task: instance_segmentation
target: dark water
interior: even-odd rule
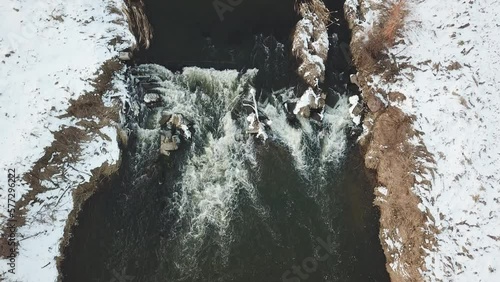
[[[353,131],[343,123],[336,126],[336,121],[345,119],[345,105],[335,108],[324,126],[330,128],[323,139],[316,138],[320,127],[304,125],[303,134],[286,124],[277,122],[286,118],[273,91],[298,84],[288,52],[290,31],[297,19],[293,11],[293,1],[244,0],[220,20],[211,1],[148,1],[148,13],[155,30],[155,39],[150,50],[140,54],[136,63],[157,63],[175,71],[187,66],[226,68],[241,70],[256,67],[260,70],[255,78],[247,81],[234,74],[194,69],[190,73],[174,74],[156,67],[139,67],[130,73],[131,79],[146,74],[160,81],[162,96],[171,97],[158,108],[141,107],[140,115],[129,117],[128,125],[132,133],[118,174],[113,177],[84,205],[62,264],[63,281],[337,281],[388,281],[383,253],[378,240],[378,214],[373,206],[372,188],[364,171],[358,148],[348,137]],[[233,109],[231,102],[247,90],[247,83],[268,94],[260,100],[270,101],[263,112],[269,115],[276,113],[270,139],[265,144],[244,134],[245,117]],[[184,140],[179,150],[167,158],[158,156],[157,128],[155,121],[159,111],[166,110],[183,113],[195,123],[193,141]],[[332,45],[325,85],[332,93],[348,94],[351,88],[345,84],[351,68],[340,44],[350,41],[345,22],[332,26],[330,32],[338,34],[338,42]],[[341,9],[342,1],[326,1],[332,11]],[[131,92],[136,95],[141,88],[132,83]],[[303,149],[302,159],[296,156]],[[294,147],[298,139],[301,146]],[[341,97],[339,104],[346,103]]]

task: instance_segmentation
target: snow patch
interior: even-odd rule
[[[499,139],[500,125],[496,121],[500,106],[499,91],[500,55],[498,51],[500,27],[495,21],[500,15],[500,6],[496,0],[473,1],[460,2],[449,0],[438,1],[425,0],[421,1],[408,1],[410,11],[402,36],[404,43],[397,45],[390,50],[390,56],[396,58],[396,63],[414,67],[402,69],[395,82],[387,83],[378,76],[371,77],[371,86],[386,93],[395,92],[403,93],[408,99],[396,105],[409,115],[417,117],[414,125],[427,149],[434,157],[435,163],[427,163],[423,160],[417,159],[433,172],[420,172],[414,190],[423,202],[418,208],[427,213],[431,224],[439,230],[435,235],[437,240],[436,249],[427,251],[425,262],[427,270],[422,273],[428,281],[497,281],[500,268],[500,171],[500,147],[496,145]],[[397,238],[387,238],[386,243],[397,251]],[[391,267],[403,274],[405,266],[395,261]],[[368,13],[365,33],[368,29],[372,16]],[[357,1],[348,0],[348,5],[354,6]],[[419,145],[420,140],[408,140],[414,144]]]
[[[109,7],[123,8],[122,0],[76,0],[72,1],[52,0],[45,1],[29,0],[3,0],[0,4],[0,86],[0,125],[2,129],[0,147],[4,149],[0,163],[0,169],[6,173],[8,169],[15,169],[17,175],[23,176],[44,153],[44,149],[49,146],[54,139],[52,132],[59,130],[63,125],[74,125],[75,120],[57,118],[68,108],[70,99],[77,99],[80,95],[93,90],[91,82],[103,63],[118,56],[119,51],[131,46],[136,41],[127,26],[123,15],[109,12]],[[109,140],[98,136],[82,146],[82,158],[76,163],[62,165],[66,175],[54,175],[55,182],[60,186],[45,182],[48,188],[56,188],[38,195],[39,201],[28,206],[26,224],[18,229],[19,253],[16,259],[16,275],[6,273],[8,266],[5,260],[0,261],[0,276],[7,277],[8,281],[55,281],[58,274],[55,259],[59,254],[59,242],[62,236],[67,216],[73,208],[72,194],[73,188],[89,180],[91,170],[105,162],[112,164],[119,159],[115,128],[102,128],[101,133],[109,136]],[[7,177],[1,177],[0,182],[0,201],[7,204]],[[19,180],[16,187],[16,200],[20,199],[31,187]],[[1,204],[0,209],[0,223],[4,226],[7,205]],[[118,37],[122,39],[113,46],[110,41]]]

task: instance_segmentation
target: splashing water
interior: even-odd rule
[[[163,67],[156,65],[140,65],[131,72],[137,87],[136,108],[141,110],[135,113],[136,134],[140,140],[137,158],[143,158],[146,150],[156,151],[151,147],[154,138],[159,138],[159,120],[162,112],[181,114],[193,123],[194,136],[188,147],[185,161],[182,167],[182,175],[175,185],[176,191],[172,207],[177,215],[176,234],[170,241],[170,245],[175,245],[178,252],[176,266],[181,272],[189,272],[198,266],[199,251],[206,247],[206,238],[211,238],[211,243],[218,246],[224,260],[230,250],[226,248],[233,239],[230,230],[231,222],[237,212],[241,194],[245,196],[266,226],[270,211],[261,202],[258,192],[254,185],[259,169],[255,151],[261,142],[245,133],[246,124],[244,115],[232,113],[249,90],[258,70],[250,70],[243,74],[233,70],[219,71],[194,67],[186,68],[180,73],[174,73]],[[346,137],[344,131],[348,123],[348,106],[347,99],[341,98],[334,109],[327,109],[324,114],[324,121],[322,127],[312,125],[308,119],[299,118],[300,128],[290,125],[286,119],[286,113],[281,105],[270,102],[264,105],[259,105],[260,109],[272,122],[270,133],[272,137],[269,142],[276,142],[288,150],[293,158],[295,169],[308,181],[317,181],[326,171],[326,166],[340,161],[346,146]],[[149,93],[160,94],[162,101],[161,106],[147,107],[140,103],[140,96]],[[274,95],[293,95],[293,89],[283,89]],[[319,193],[310,191],[311,196],[317,197]],[[139,124],[148,128],[142,129]],[[136,165],[144,165],[143,161]]]
[[[320,173],[318,175],[324,174],[326,166],[337,163],[341,160],[344,155],[347,143],[346,135],[344,131],[349,126],[350,122],[348,112],[349,105],[346,97],[341,97],[334,108],[325,107],[322,129],[317,130],[313,129],[309,120],[299,117],[300,129],[289,124],[286,120],[286,113],[283,107],[277,107],[269,103],[263,108],[263,112],[273,121],[272,128],[273,138],[288,148],[294,159],[296,169],[306,178],[310,178],[311,168],[316,167]]]

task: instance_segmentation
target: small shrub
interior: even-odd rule
[[[72,127],[66,127],[59,131],[54,133],[54,138],[56,139],[52,142],[51,149],[55,152],[51,161],[57,164],[62,164],[69,161],[69,162],[73,163],[77,162],[80,156],[80,143],[90,140],[90,136],[88,135],[86,131],[76,127],[70,126]]]
[[[394,76],[395,66],[393,66],[391,60],[383,51],[391,47],[396,43],[397,37],[403,27],[405,18],[407,14],[406,0],[395,0],[381,7],[382,13],[379,23],[372,28],[367,35],[367,37],[356,44],[360,44],[360,46],[352,48],[353,50],[354,58],[359,69],[371,73],[382,73],[389,69],[390,72],[390,77]]]
[[[96,79],[92,83],[92,85],[95,89],[95,93],[103,94],[112,89],[112,82],[114,74],[124,66],[116,59],[107,60],[95,74],[97,75]]]
[[[121,10],[117,7],[113,5],[108,5],[107,8],[109,14],[114,14],[122,16],[121,15],[123,14]]]
[[[330,12],[323,2],[324,1],[318,0],[296,0],[295,3],[295,9],[299,14],[303,16],[307,14],[312,14],[318,16],[318,19],[326,25],[329,25],[331,22],[330,16]]]
[[[384,21],[380,32],[384,42],[387,47],[391,47],[395,42],[397,36],[402,28],[404,24],[404,19],[407,15],[406,2],[405,0],[398,0],[386,6],[388,7],[384,12]]]
[[[119,121],[119,114],[116,106],[106,107],[104,104],[101,96],[97,94],[92,93],[88,93],[81,96],[76,100],[70,100],[70,105],[67,110],[67,114],[63,115],[63,117],[74,117],[82,119],[89,119],[98,118],[100,122],[105,124],[108,120]]]

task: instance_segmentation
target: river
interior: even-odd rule
[[[128,73],[131,100],[126,113],[126,123],[130,136],[118,173],[104,183],[82,208],[62,265],[63,281],[296,281],[389,281],[378,236],[378,212],[373,205],[372,187],[355,140],[359,131],[349,119],[347,97],[357,91],[347,83],[349,73],[356,72],[348,62],[345,46],[349,41],[349,32],[340,12],[342,1],[326,1],[329,7],[340,20],[329,28],[331,48],[324,87],[328,92],[327,107],[322,124],[300,118],[291,120],[282,104],[299,89],[293,63],[289,55],[289,34],[297,19],[293,11],[293,1],[243,1],[225,14],[223,21],[213,9],[211,2],[189,1],[151,1],[147,11],[156,33],[151,49],[140,53]],[[163,112],[182,114],[191,123],[190,138],[182,137],[179,149],[166,156],[159,155],[160,119]],[[270,119],[269,140],[263,141],[247,134],[246,114],[241,105],[251,87],[257,89],[260,112]],[[146,93],[158,94],[163,102],[148,106],[142,101]]]

